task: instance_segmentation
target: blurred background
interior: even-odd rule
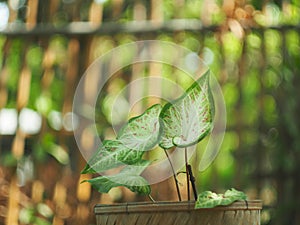
[[[86,163],[77,147],[73,134],[76,125],[72,124],[72,102],[77,83],[84,72],[95,59],[117,46],[139,40],[160,40],[173,42],[194,52],[206,62],[218,80],[225,98],[227,114],[227,127],[223,144],[216,160],[204,173],[195,172],[198,191],[209,190],[220,192],[232,187],[245,191],[251,199],[262,199],[264,206],[261,216],[263,225],[300,225],[300,116],[300,2],[296,0],[159,0],[59,0],[44,1],[40,0],[9,0],[0,2],[0,224],[14,225],[19,224],[54,225],[71,224],[95,224],[93,206],[97,203],[147,200],[121,188],[115,188],[108,194],[99,194],[87,184],[80,184],[81,180],[89,178],[89,175],[80,176],[80,172]],[[128,107],[130,98],[119,98],[118,109],[109,108],[114,98],[127,83],[140,77],[161,76],[175,81],[184,87],[188,87],[189,83],[181,73],[170,67],[154,64],[138,65],[125,68],[113,76],[99,96],[96,117],[99,136],[106,138],[112,136],[111,125],[121,123],[127,115],[122,114]],[[177,200],[173,181],[169,180],[153,186],[153,195],[156,200]],[[168,89],[162,85],[149,84],[146,88],[162,93]],[[133,110],[137,113],[141,112],[154,100],[145,100]],[[88,130],[81,135],[87,146],[92,145],[93,141]],[[204,148],[199,147],[197,153],[191,160],[191,164],[197,164]],[[110,119],[111,110],[117,110],[121,121]],[[86,96],[98,92],[91,87],[86,89]],[[128,95],[138,95],[139,89],[129,90]]]

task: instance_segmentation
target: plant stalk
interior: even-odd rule
[[[194,194],[195,201],[197,201],[197,196],[198,198],[197,191],[195,183],[195,177],[193,175],[192,169],[191,165],[188,165],[188,170],[190,181],[192,185],[192,189]]]
[[[166,149],[164,149],[164,151],[170,164],[172,171],[176,187],[178,197],[179,201],[182,201],[181,195],[180,193],[179,186],[176,174],[173,166],[169,156]]]
[[[155,201],[151,195],[149,194],[148,196],[151,201],[154,202],[155,202]]]
[[[188,166],[189,168],[188,161],[187,152],[187,148],[185,148],[185,157],[186,173],[187,187],[187,191],[188,201],[190,201],[190,185],[189,181],[190,183],[189,174],[189,170]]]

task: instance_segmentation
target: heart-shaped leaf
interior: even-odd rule
[[[214,105],[212,96],[210,91],[209,80],[209,71],[208,71],[196,81],[191,86],[180,98],[171,103],[167,103],[163,108],[160,115],[162,128],[162,136],[159,144],[163,149],[168,149],[174,146],[183,147],[187,147],[196,144],[208,134],[212,128],[212,123],[214,112]]]
[[[141,151],[146,151],[152,148],[158,143],[160,134],[161,133],[159,121],[159,115],[161,111],[161,105],[157,104],[147,109],[142,115],[132,118],[128,122],[124,127],[122,127],[117,137],[118,140],[125,146],[130,149]]]
[[[117,167],[121,165],[128,164],[130,165],[135,163],[139,161],[144,153],[143,151],[133,150],[130,149],[126,147],[118,140],[105,140],[100,148],[88,162],[86,166],[82,171],[81,173],[83,174],[92,173],[100,173],[113,168]]]
[[[246,200],[247,198],[246,194],[233,188],[228,190],[223,194],[217,194],[213,192],[209,191],[205,191],[199,194],[195,206],[195,208],[212,208],[216,206],[222,205],[222,206],[231,204],[232,203],[236,201],[242,200]]]
[[[151,190],[149,183],[141,176],[140,175],[143,171],[150,163],[149,161],[143,160],[136,165],[128,165],[122,170],[118,174],[109,176],[101,176],[85,181],[91,183],[92,186],[100,192],[103,193],[108,193],[111,188],[121,186],[127,187],[129,189],[133,192],[135,192],[139,194],[148,195],[150,194]]]

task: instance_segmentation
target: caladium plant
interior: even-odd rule
[[[87,182],[91,183],[93,187],[95,187],[99,192],[103,193],[107,193],[111,190],[110,189],[114,187],[123,186],[139,194],[144,194],[149,195],[151,191],[150,185],[148,183],[145,179],[141,176],[140,175],[143,171],[150,163],[150,161],[144,160],[143,160],[133,165],[128,165],[123,168],[118,174],[105,176],[100,176],[93,179],[87,180]]]
[[[213,207],[222,205],[222,206],[231,204],[232,203],[235,201],[242,200],[246,200],[247,198],[246,194],[233,188],[232,188],[228,190],[223,194],[217,194],[213,192],[209,191],[205,191],[199,194],[198,198],[195,205],[195,208],[213,208]]]
[[[189,197],[189,180],[192,182],[195,199],[197,199],[197,195],[191,168],[187,159],[186,147],[194,145],[199,142],[209,134],[213,127],[214,109],[214,102],[210,88],[209,80],[210,74],[209,69],[185,91],[186,92],[179,98],[162,106],[158,104],[152,106],[139,116],[130,119],[120,130],[117,135],[115,140],[105,140],[98,150],[88,162],[82,173],[102,174],[97,177],[84,181],[89,183],[100,192],[105,193],[109,192],[112,187],[123,186],[139,194],[149,195],[150,199],[151,188],[148,182],[141,175],[144,170],[151,162],[144,159],[144,153],[159,144],[169,158],[167,151],[174,147],[185,149],[186,172],[187,176],[188,194]],[[180,201],[181,199],[175,172],[170,161],[176,183],[177,191]],[[106,174],[106,172],[114,168],[119,168],[119,173],[115,174]],[[221,201],[223,203],[229,202],[236,199],[239,194]],[[198,197],[202,199],[206,196],[202,195]],[[198,200],[197,206],[202,207]],[[210,200],[207,205],[212,205]],[[212,196],[208,196],[208,201]],[[217,203],[214,199],[213,204]]]
[[[118,140],[104,140],[103,144],[90,160],[86,166],[82,171],[81,174],[94,173],[101,173],[113,168],[119,167],[119,166],[128,164],[131,165],[139,162],[144,152],[140,151],[131,149],[122,144],[122,142]]]
[[[95,154],[91,158],[88,162],[86,166],[82,171],[81,174],[92,173],[102,173],[107,170],[128,164],[131,165],[141,162],[144,152],[154,147],[158,142],[161,130],[159,123],[159,116],[161,109],[161,105],[157,104],[149,108],[141,115],[137,117],[131,118],[126,125],[122,127],[117,136],[116,140],[104,140],[102,145]]]
[[[195,82],[192,85],[181,97],[173,102],[167,103],[162,110],[160,116],[163,128],[161,140],[159,144],[162,148],[167,149],[174,147],[172,146],[183,147],[187,147],[196,144],[204,138],[211,130],[213,123],[212,124],[214,113],[214,104],[209,85],[209,71],[208,71]]]
[[[160,137],[161,131],[159,120],[159,115],[162,108],[160,104],[155,104],[149,108],[141,115],[130,119],[126,125],[122,127],[120,131],[117,136],[117,140],[118,140],[125,146],[130,149],[139,151],[143,152],[151,149],[157,144]]]
[[[82,181],[84,182],[88,182],[100,192],[107,193],[112,187],[122,186],[126,187],[132,191],[141,194],[149,195],[151,191],[150,186],[146,180],[142,177],[140,175],[143,171],[150,163],[149,161],[143,159],[142,157],[146,151],[154,147],[159,141],[161,130],[159,120],[159,115],[161,111],[161,105],[157,104],[147,109],[142,115],[130,119],[119,131],[115,140],[104,140],[102,145],[91,158],[81,173],[84,174],[95,174],[100,173],[101,175],[93,179]],[[105,172],[111,169],[120,167],[125,167],[117,174],[109,175],[105,175]]]

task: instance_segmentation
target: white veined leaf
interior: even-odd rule
[[[158,143],[160,134],[161,133],[159,121],[159,115],[161,111],[161,105],[155,104],[149,108],[141,115],[130,119],[126,125],[122,127],[117,137],[117,141],[118,139],[125,147],[133,150],[144,151],[150,150],[152,148]]]
[[[228,190],[223,194],[217,194],[213,192],[209,191],[205,191],[199,194],[197,200],[195,204],[195,208],[212,208],[218,206],[223,206],[228,205],[236,201],[245,200],[247,199],[247,195],[243,192],[237,190],[233,188],[232,188]]]
[[[100,173],[113,168],[126,164],[130,165],[140,161],[144,152],[142,151],[135,150],[129,149],[123,145],[120,141],[116,140],[107,140],[103,142],[103,144],[90,160],[88,162],[86,166],[82,171],[81,173],[83,174],[90,173]]]
[[[148,195],[150,194],[151,190],[149,183],[141,176],[140,175],[143,171],[150,163],[150,161],[144,160],[141,161],[135,165],[128,165],[121,170],[119,174],[108,176],[101,176],[85,181],[91,183],[92,186],[100,192],[103,193],[107,193],[114,187],[123,186],[129,189],[133,192],[135,192],[139,194]]]
[[[181,147],[187,147],[195,144],[202,140],[212,129],[212,122],[214,114],[214,105],[212,96],[210,91],[209,80],[209,70],[195,82],[191,86],[183,95],[172,103],[167,103],[163,108],[160,115],[162,126],[162,136],[159,144],[163,149],[168,149],[174,146]]]

